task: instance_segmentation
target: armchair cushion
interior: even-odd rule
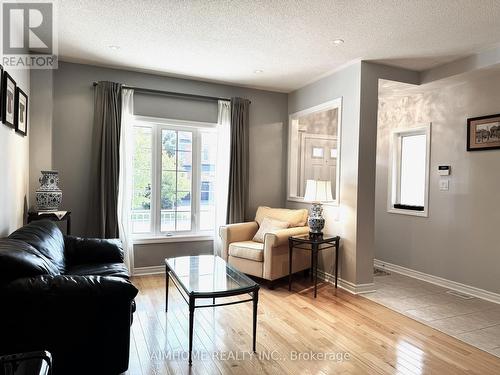
[[[287,222],[271,219],[267,217],[263,219],[262,223],[259,228],[259,229],[253,238],[253,241],[262,243],[264,242],[264,238],[266,233],[272,233],[278,230],[287,228],[290,226]]]
[[[260,206],[257,210],[255,220],[260,226],[265,218],[269,218],[286,222],[289,224],[289,227],[301,227],[306,225],[308,216],[308,209],[292,209],[272,208],[264,206]]]
[[[256,221],[243,223],[231,224],[220,227],[219,232],[220,237],[222,241],[221,257],[227,261],[228,255],[229,246],[231,243],[243,241],[250,241],[258,230],[258,225]]]
[[[246,259],[254,261],[263,262],[264,258],[263,254],[264,252],[264,244],[262,243],[251,241],[244,241],[240,242],[234,242],[229,245],[229,255],[234,257]]]

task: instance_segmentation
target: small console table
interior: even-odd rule
[[[55,212],[47,211],[31,211],[33,212],[28,212],[28,216],[27,221],[29,223],[33,221],[40,220],[44,219],[58,222],[67,221],[66,229],[67,235],[71,235],[71,211],[53,211]]]
[[[326,249],[335,248],[335,288],[337,288],[338,268],[339,249],[340,237],[325,234],[317,235],[311,233],[309,234],[289,237],[289,291],[291,291],[292,279],[292,254],[294,249],[311,250],[311,278],[314,278],[314,299],[317,295],[317,280],[318,258],[318,251]]]

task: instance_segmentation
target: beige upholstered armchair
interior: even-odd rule
[[[274,285],[273,281],[288,275],[289,271],[289,261],[288,238],[293,235],[306,234],[310,231],[307,224],[308,211],[304,209],[298,210],[259,207],[256,214],[255,221],[228,225],[221,227],[219,231],[222,242],[222,258],[242,272],[271,281],[271,289]],[[252,240],[264,219],[268,218],[288,223],[288,228],[275,231],[265,234],[263,243]],[[311,258],[310,251],[294,249],[293,254],[293,273],[308,269],[311,265]]]

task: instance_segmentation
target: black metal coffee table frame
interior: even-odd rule
[[[194,329],[194,310],[199,308],[225,306],[242,303],[253,302],[253,344],[252,349],[254,353],[256,350],[256,339],[257,317],[258,295],[260,286],[245,275],[235,269],[228,264],[228,267],[234,271],[240,273],[239,277],[246,278],[250,283],[254,283],[254,285],[234,290],[215,292],[190,292],[179,279],[174,270],[170,269],[166,261],[166,300],[165,311],[168,312],[168,299],[169,279],[172,279],[172,281],[183,298],[189,306],[189,365],[192,366],[193,327]],[[235,301],[224,303],[215,303],[215,298],[222,298],[234,296],[243,294],[249,294],[251,298],[239,301]],[[196,299],[207,299],[211,298],[213,302],[211,305],[196,305]]]

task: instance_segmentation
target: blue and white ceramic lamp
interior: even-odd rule
[[[320,236],[325,225],[325,220],[323,216],[323,212],[322,203],[333,201],[332,192],[331,181],[313,180],[307,180],[304,198],[304,201],[313,203],[312,204],[308,221],[308,225],[310,229],[310,235]]]

